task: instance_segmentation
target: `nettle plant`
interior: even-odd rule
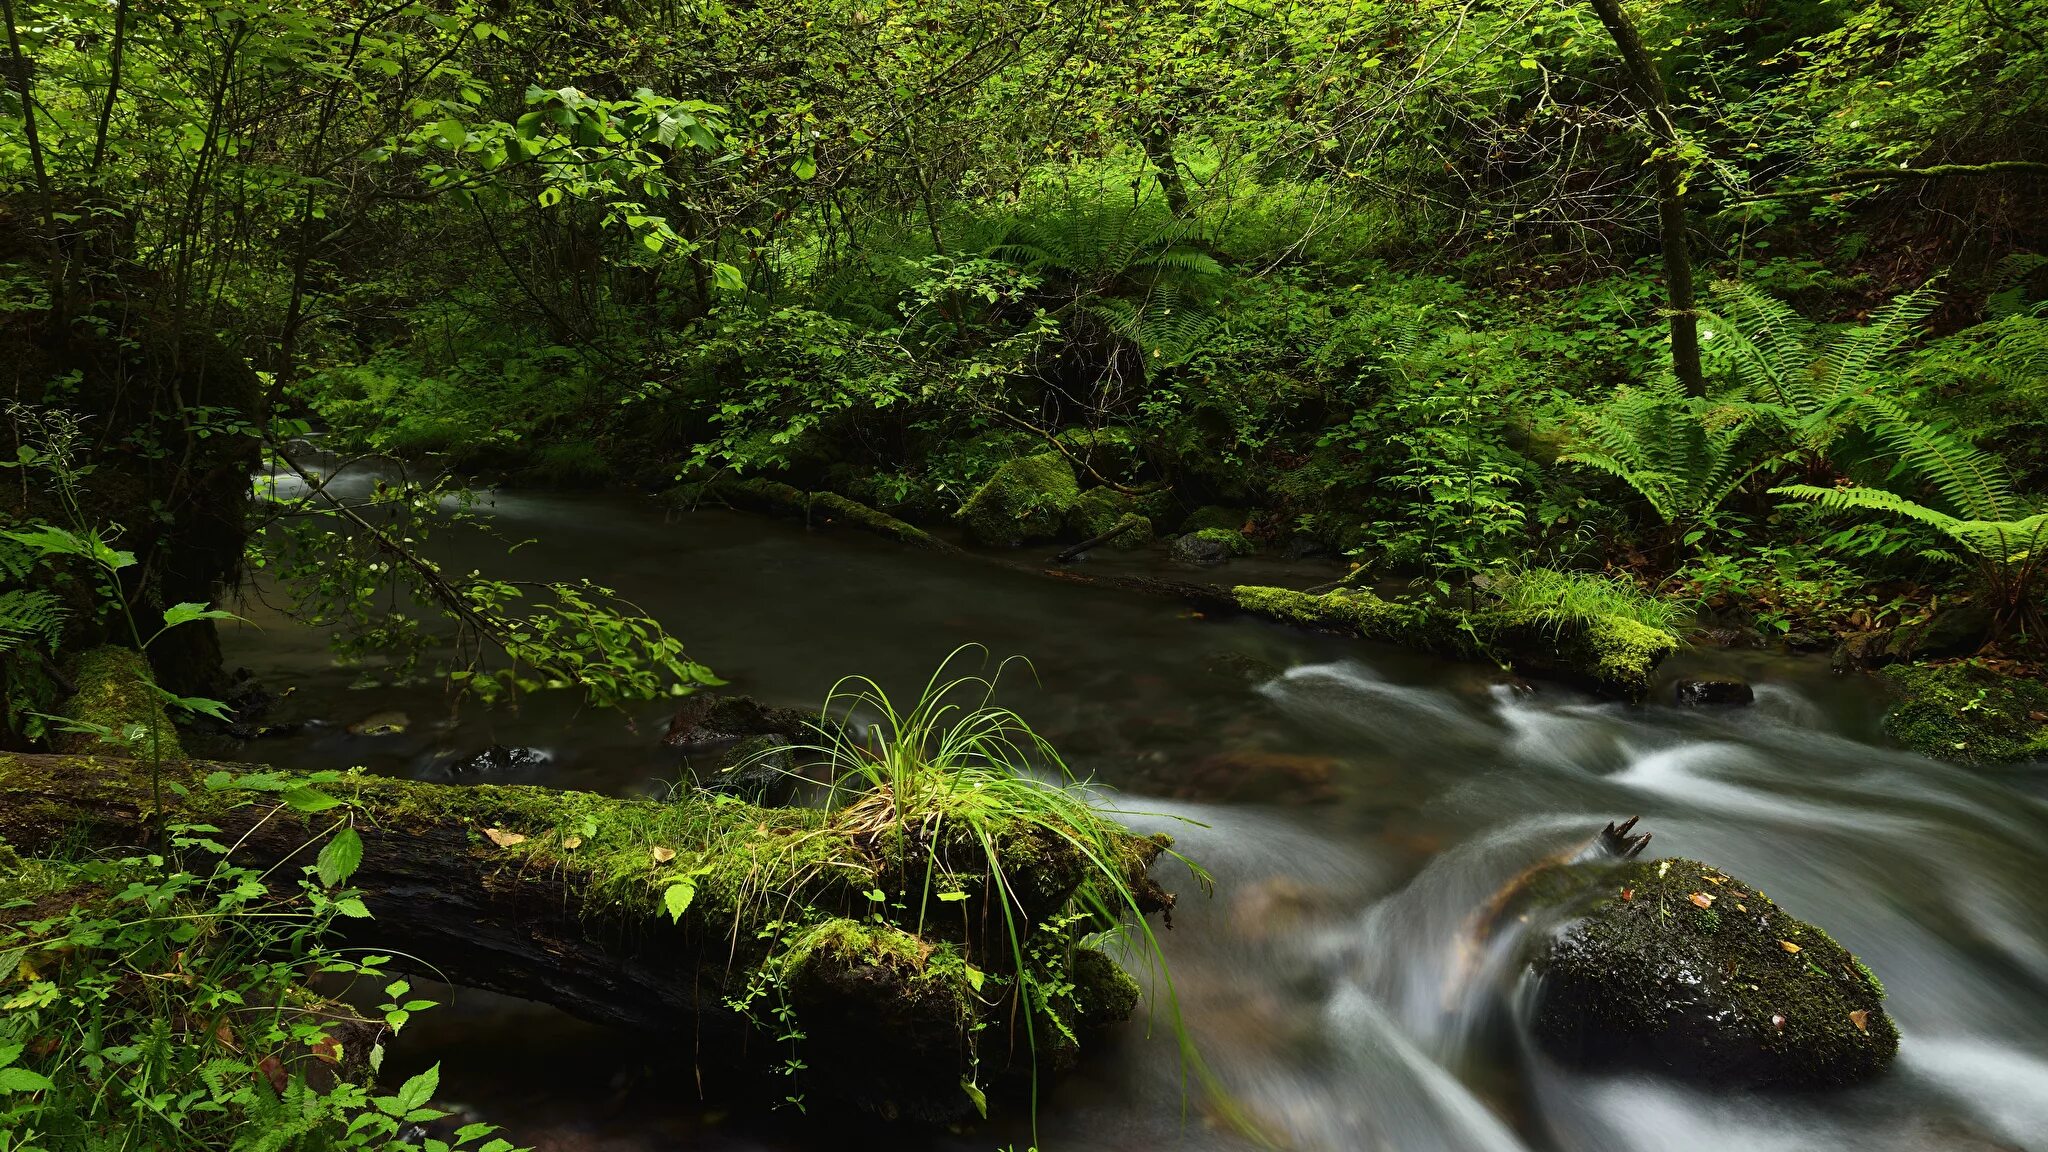
[[[438,1066],[411,1078],[387,1095],[370,1086],[385,1059],[383,1039],[435,1002],[410,997],[410,986],[385,972],[391,957],[344,954],[328,942],[337,922],[371,915],[360,894],[345,885],[363,858],[351,808],[322,788],[342,780],[338,773],[275,775],[215,772],[202,785],[220,807],[250,805],[268,809],[256,824],[276,819],[328,825],[308,838],[318,855],[294,874],[263,873],[234,863],[214,824],[172,824],[158,853],[69,861],[22,860],[0,845],[0,963],[22,983],[0,1003],[0,1152],[54,1152],[59,1149],[207,1147],[262,1152],[289,1148],[341,1152],[513,1152],[489,1125],[470,1124],[438,1139],[421,1127],[448,1116],[429,1104],[438,1086]],[[371,1018],[307,988],[381,981],[385,999]]]

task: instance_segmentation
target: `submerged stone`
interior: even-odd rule
[[[963,505],[955,515],[972,541],[985,546],[1008,547],[1057,537],[1067,514],[1081,495],[1073,466],[1058,453],[1046,453],[1005,462]]]
[[[1746,682],[1722,679],[1680,681],[1675,687],[1675,700],[1678,705],[1691,707],[1745,705],[1755,702],[1754,690]]]
[[[1639,1070],[1732,1086],[1825,1087],[1860,1083],[1886,1068],[1897,1054],[1898,1033],[1882,1007],[1884,989],[1866,967],[1819,928],[1789,916],[1758,890],[1709,866],[1685,858],[1571,868],[1566,898],[1551,910],[1572,917],[1551,935],[1534,961],[1537,983],[1533,1024],[1538,1039],[1553,1056],[1572,1065]]]

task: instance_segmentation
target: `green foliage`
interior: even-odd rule
[[[1640,386],[1624,386],[1600,405],[1584,407],[1572,415],[1572,449],[1558,460],[1616,477],[1641,497],[1660,520],[1695,541],[1699,530],[1748,479],[1773,462],[1761,447],[1767,443],[1758,413],[1752,406],[1688,397],[1671,378],[1662,375]]]
[[[389,1095],[374,1095],[370,1079],[383,1060],[383,1037],[432,1002],[404,999],[405,982],[390,982],[381,1023],[305,991],[306,985],[386,980],[388,958],[341,951],[329,941],[338,920],[368,915],[358,892],[342,887],[360,860],[360,842],[344,817],[333,827],[317,864],[290,875],[265,874],[230,863],[212,825],[174,825],[163,855],[23,863],[0,849],[0,962],[22,982],[0,1005],[0,1117],[19,1152],[121,1144],[139,1148],[200,1147],[255,1151],[294,1148],[393,1152],[424,1147],[407,1130],[447,1114],[431,1106],[438,1069],[413,1077]],[[469,1125],[448,1141],[427,1140],[433,1151],[512,1152],[486,1125]],[[269,795],[253,777],[244,796]],[[225,796],[245,783],[227,780]]]
[[[1539,568],[1512,569],[1488,584],[1489,590],[1498,596],[1502,608],[1542,620],[1555,629],[1586,628],[1605,618],[1625,619],[1675,637],[1693,618],[1690,608],[1669,598],[1646,593],[1638,583],[1622,575]]]

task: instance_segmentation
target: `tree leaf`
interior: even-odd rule
[[[664,894],[664,907],[671,917],[672,921],[678,923],[691,905],[695,894],[695,884],[686,880],[668,886]]]
[[[717,287],[724,290],[740,292],[744,292],[747,287],[744,277],[740,270],[733,265],[717,261],[714,265],[714,279]]]
[[[233,613],[223,610],[209,609],[204,603],[194,602],[183,602],[174,605],[164,611],[163,615],[164,627],[169,628],[199,620],[238,619]]]
[[[294,810],[303,813],[316,813],[341,805],[341,801],[333,797],[306,786],[295,786],[285,791],[281,798],[283,802]]]
[[[987,1120],[987,1104],[985,1094],[977,1085],[963,1078],[961,1084],[963,1091],[976,1108],[982,1119]]]
[[[404,1112],[410,1112],[427,1104],[438,1089],[439,1063],[408,1080],[398,1091],[397,1099]]]
[[[359,834],[351,827],[344,827],[338,831],[322,849],[316,860],[316,872],[324,886],[333,887],[346,881],[359,867],[363,856],[363,845]]]
[[[498,828],[485,828],[484,833],[494,844],[501,848],[508,848],[523,843],[528,839],[525,835]]]
[[[649,851],[654,864],[659,865],[672,861],[677,856],[673,849],[662,846],[655,846]]]

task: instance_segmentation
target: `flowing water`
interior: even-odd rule
[[[1519,691],[1492,672],[1240,619],[1205,619],[1179,605],[783,523],[706,511],[668,519],[630,499],[498,493],[488,509],[502,533],[534,541],[514,553],[465,534],[451,539],[449,561],[521,578],[590,578],[614,587],[660,619],[737,689],[779,703],[815,706],[838,676],[859,671],[912,695],[950,649],[971,641],[1033,662],[1004,695],[1086,772],[1115,787],[1132,826],[1166,830],[1217,878],[1213,898],[1162,866],[1182,902],[1164,939],[1188,1029],[1235,1103],[1282,1148],[1343,1150],[2048,1149],[2048,771],[1946,766],[1882,747],[1872,686],[1830,678],[1823,665],[1718,652],[1681,658],[1756,682],[1754,707],[1706,713],[1597,703],[1549,686]],[[1648,1077],[1569,1072],[1527,1048],[1511,1008],[1517,975],[1509,945],[1472,946],[1472,918],[1506,882],[1618,816],[1638,815],[1656,837],[1650,853],[1696,857],[1729,870],[1833,934],[1884,979],[1903,1041],[1895,1069],[1866,1087],[1825,1094],[1707,1092]],[[1036,1134],[1022,1122],[962,1134],[885,1132],[708,1110],[696,1102],[686,1052],[584,1026],[540,1007],[464,990],[410,1027],[400,1054],[410,1066],[444,1060],[444,1093],[545,1149],[810,1149],[864,1147],[1107,1149],[1252,1149],[1184,1077],[1169,1028],[1130,1025],[1042,1101]],[[656,746],[664,716],[579,713],[566,700],[532,699],[515,715],[451,712],[438,689],[351,688],[355,673],[333,667],[319,635],[258,605],[228,639],[230,659],[297,690],[286,709],[336,722],[252,746],[250,755],[299,766],[343,766],[458,780],[459,754],[497,743],[544,750],[493,780],[651,795],[677,777],[676,755]],[[397,735],[351,736],[346,722],[396,709],[411,720]]]

